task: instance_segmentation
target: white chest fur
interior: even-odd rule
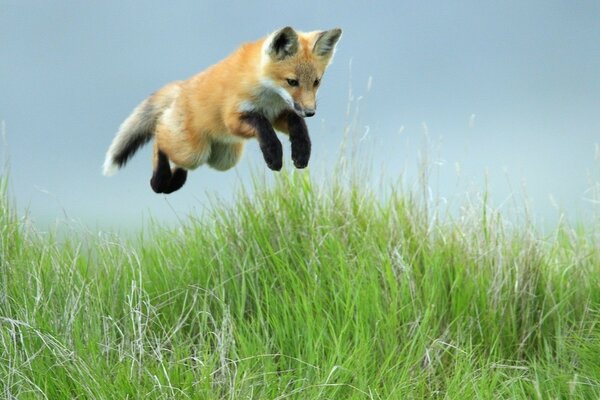
[[[244,101],[240,106],[240,111],[245,112],[258,112],[265,116],[271,122],[281,114],[285,109],[293,109],[293,100],[287,91],[275,84],[273,81],[265,79],[261,81],[261,85],[255,91],[251,100]]]

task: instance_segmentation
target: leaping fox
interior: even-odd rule
[[[180,189],[185,183],[188,171],[206,163],[213,168],[222,171],[232,168],[240,159],[247,139],[257,138],[267,166],[276,172],[282,168],[282,146],[273,129],[290,135],[292,159],[297,169],[306,167],[310,158],[311,144],[304,118],[314,116],[316,109],[316,94],[325,71],[332,59],[336,45],[341,36],[341,29],[304,33],[285,27],[257,41],[245,44],[226,58],[187,80],[170,83],[143,101],[122,124],[107,153],[103,168],[104,175],[113,175],[142,146],[154,138],[153,173],[150,183],[154,192],[168,194]]]

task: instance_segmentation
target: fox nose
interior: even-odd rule
[[[311,117],[315,115],[315,110],[313,109],[305,109],[304,112],[306,117]]]

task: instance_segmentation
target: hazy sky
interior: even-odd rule
[[[150,146],[143,150],[117,175],[107,179],[100,174],[104,154],[120,123],[140,101],[169,81],[187,78],[230,53],[244,41],[254,40],[288,24],[302,31],[343,27],[344,33],[320,91],[317,115],[308,121],[313,143],[311,170],[322,176],[330,175],[346,124],[350,87],[356,104],[361,95],[357,130],[366,134],[360,144],[372,149],[375,176],[382,167],[391,181],[404,172],[407,182],[414,180],[414,165],[425,132],[440,148],[430,157],[439,169],[439,186],[444,195],[451,196],[461,189],[456,183],[482,182],[487,170],[489,190],[498,205],[511,191],[518,192],[523,181],[537,213],[553,216],[549,195],[570,212],[584,214],[592,205],[584,199],[591,172],[600,179],[598,164],[594,159],[594,145],[600,141],[600,1],[411,2],[389,1],[367,2],[299,1],[41,2],[0,0],[0,120],[4,121],[7,145],[1,151],[9,153],[12,190],[20,211],[27,210],[40,225],[71,218],[92,226],[136,227],[148,215],[169,223],[207,205],[207,199],[215,194],[231,200],[251,168],[267,175],[274,174],[265,166],[256,142],[251,142],[239,167],[226,173],[203,167],[191,173],[183,189],[167,197],[150,191]],[[283,163],[291,166],[288,146]],[[456,163],[462,171],[457,179]]]

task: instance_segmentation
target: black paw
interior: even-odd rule
[[[163,169],[155,172],[150,180],[150,184],[154,192],[160,194],[169,194],[181,188],[184,184],[186,180],[187,176],[187,171],[177,167],[174,171],[168,170]]]
[[[310,140],[297,140],[292,142],[292,159],[294,163],[295,167],[301,169],[306,167],[310,158],[311,150],[311,144]]]
[[[172,171],[172,175],[169,183],[169,187],[164,191],[165,194],[169,194],[174,192],[178,190],[185,184],[187,176],[187,170],[180,168],[176,168]]]
[[[282,147],[281,143],[278,141],[269,143],[269,145],[261,146],[261,151],[262,149],[264,159],[268,167],[272,170],[276,171],[280,171],[282,167],[282,162],[283,154]]]
[[[151,187],[155,193],[164,193],[168,189],[171,178],[171,174],[169,170],[168,173],[161,171],[156,171],[153,175],[150,181]]]

